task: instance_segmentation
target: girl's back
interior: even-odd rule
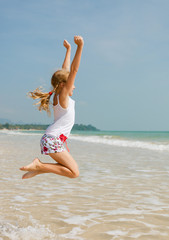
[[[68,106],[66,109],[61,106],[60,103],[59,98],[59,94],[57,97],[57,105],[53,105],[54,117],[54,123],[49,126],[46,130],[45,132],[46,134],[51,136],[55,136],[55,137],[60,135],[63,134],[68,138],[71,130],[74,124],[75,120],[75,101],[73,100],[69,97]]]

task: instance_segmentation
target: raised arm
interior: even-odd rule
[[[77,49],[73,60],[71,65],[70,72],[68,79],[66,83],[66,84],[65,88],[66,87],[68,91],[73,87],[76,75],[78,71],[80,63],[81,57],[82,52],[84,43],[83,38],[80,36],[75,36],[74,39],[75,44],[77,45]]]
[[[71,46],[67,40],[64,40],[63,44],[66,49],[66,53],[65,58],[63,63],[62,68],[67,70],[70,71],[70,60],[71,50]]]

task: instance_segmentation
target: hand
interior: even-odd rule
[[[63,44],[66,49],[70,49],[71,47],[71,46],[67,40],[64,40]]]
[[[74,36],[74,40],[75,44],[77,44],[79,46],[83,46],[84,44],[83,38],[80,36]]]

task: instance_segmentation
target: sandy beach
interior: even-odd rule
[[[104,143],[92,143],[88,141],[79,141],[80,136],[73,135],[68,142],[71,153],[78,162],[80,170],[80,177],[76,179],[70,179],[52,174],[43,174],[28,180],[21,180],[22,172],[18,168],[28,163],[36,156],[45,162],[54,162],[47,156],[42,156],[40,153],[39,142],[41,135],[40,133],[25,133],[13,131],[9,132],[0,131],[0,160],[1,164],[0,175],[1,186],[0,203],[1,214],[0,215],[0,240],[17,240],[54,239],[65,240],[69,239],[78,240],[126,240],[130,239],[147,240],[168,240],[169,236],[169,229],[168,225],[169,219],[169,151],[163,150],[134,147],[117,146]]]

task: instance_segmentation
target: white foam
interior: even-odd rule
[[[151,229],[156,227],[156,225],[150,224],[145,222],[130,218],[131,219],[127,218],[117,218],[114,220],[111,221],[113,222],[117,222],[115,223],[120,222],[128,222],[126,223],[131,222],[136,223],[140,223],[146,226],[147,227],[149,227]]]
[[[153,170],[142,169],[138,170],[140,169],[134,171],[142,172],[145,172],[152,173],[150,172],[155,173],[168,173],[168,171],[161,171],[154,170],[152,169]]]
[[[157,143],[153,142],[140,141],[130,140],[120,139],[112,138],[109,136],[85,136],[71,135],[70,138],[75,140],[87,142],[96,143],[106,144],[109,145],[121,147],[138,148],[151,150],[160,151],[169,151],[169,144],[164,144],[156,142]]]
[[[79,236],[76,236],[81,234],[85,231],[83,230],[79,227],[74,227],[71,231],[65,234],[61,234],[60,236],[66,238],[67,239],[71,239],[76,240],[74,239],[79,240],[83,240],[85,239]]]
[[[13,201],[24,202],[28,201],[27,200],[27,199],[21,196],[15,196],[13,199]]]
[[[70,217],[66,219],[64,219],[64,223],[65,222],[69,224],[71,224],[84,225],[86,221],[90,220],[99,216],[101,215],[97,214],[92,214],[94,213],[90,214],[87,216],[83,216],[77,215]]]
[[[68,206],[64,205],[59,205],[56,207],[60,210],[68,211],[69,210]]]
[[[123,236],[127,236],[128,232],[128,231],[114,230],[112,231],[105,232],[109,235],[113,235],[114,237]]]
[[[36,225],[24,227],[19,227],[9,223],[1,222],[0,224],[0,228],[1,236],[3,237],[7,237],[11,240],[19,240],[23,239],[26,240],[39,239],[43,240],[48,239],[54,240],[52,239],[58,239],[56,235],[43,225],[40,225],[36,223]]]
[[[38,135],[42,135],[42,133],[40,132],[30,132],[32,131],[28,132],[30,131],[25,131],[25,132],[21,130],[14,130],[2,129],[4,130],[0,130],[0,134],[1,133],[9,135],[27,135],[31,136]]]
[[[147,198],[143,198],[137,202],[141,203],[153,205],[162,206],[165,204],[163,203],[156,197],[151,197],[153,198],[149,197],[145,197]]]
[[[145,211],[136,209],[124,208],[117,208],[119,209],[109,211],[108,215],[123,215],[125,214],[130,215],[139,215],[143,214],[143,212]]]
[[[164,232],[155,230],[151,230],[151,231],[147,233],[139,232],[141,233],[137,232],[139,233],[134,233],[131,235],[130,236],[130,237],[135,239],[140,237],[145,236],[149,237],[152,236],[156,236],[157,238],[155,239],[158,239],[157,235],[158,236],[168,236],[168,234]],[[148,237],[147,239],[149,239]]]

